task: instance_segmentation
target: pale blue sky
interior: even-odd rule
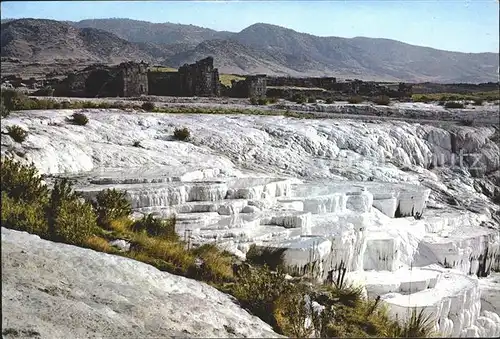
[[[237,32],[254,23],[261,22],[274,24],[315,35],[349,37],[362,36],[394,39],[413,44],[448,50],[467,52],[499,52],[499,0],[402,0],[398,1],[384,0],[346,0],[340,1],[144,1],[82,1],[48,2],[42,1],[24,2],[15,2],[1,1],[1,18],[41,18],[77,21],[82,19],[120,17],[155,22],[167,22],[189,24],[215,29]]]

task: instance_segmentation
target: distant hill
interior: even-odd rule
[[[68,24],[52,20],[32,19],[22,19],[18,20],[12,20],[1,24],[1,57],[12,57],[32,62],[46,62],[60,60],[89,61],[112,63],[116,63],[128,60],[142,60],[151,62],[155,59],[139,45],[120,38],[106,31],[90,28],[78,29]]]
[[[129,19],[90,19],[77,22],[71,22],[69,23],[78,28],[92,28],[104,30],[115,34],[121,38],[133,42],[143,42],[159,44],[176,44],[180,43],[187,44],[198,44],[206,40],[215,39],[225,39],[234,33],[222,32],[192,25],[188,25],[167,23],[154,23]]]
[[[99,19],[76,22],[61,22],[50,20],[21,19],[2,22],[1,55],[29,61],[61,59],[92,60],[103,62],[116,62],[124,60],[141,60],[175,67],[213,55],[217,67],[224,73],[254,74],[258,73],[312,76],[336,76],[340,78],[356,78],[368,80],[423,82],[498,82],[499,53],[458,53],[411,45],[393,40],[358,37],[354,38],[320,37],[273,25],[259,23],[250,26],[238,33],[220,32],[196,26],[167,23],[159,24],[127,19]]]

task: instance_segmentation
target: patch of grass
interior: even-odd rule
[[[500,95],[499,91],[488,91],[486,92],[478,92],[466,94],[456,93],[437,93],[417,94],[413,94],[412,98],[414,102],[420,102],[443,101],[452,101],[465,100],[472,101],[476,100],[493,101],[500,100]]]
[[[28,136],[28,132],[19,126],[17,125],[13,125],[11,126],[7,126],[7,130],[8,134],[15,142],[20,143],[24,142]]]
[[[364,101],[362,97],[358,96],[352,96],[347,99],[348,103],[353,104],[358,104],[363,102]]]
[[[232,270],[233,256],[229,253],[224,251],[220,251],[214,244],[207,244],[193,250],[193,253],[202,260],[202,264],[200,266],[199,278],[202,280],[218,283],[230,282],[234,280],[233,269]]]
[[[182,128],[176,128],[174,131],[174,138],[177,140],[183,141],[187,141],[190,137],[190,132],[188,128],[184,127]]]
[[[143,256],[147,256],[153,260],[157,260],[157,262],[160,266],[159,268],[168,272],[185,276],[191,276],[196,275],[195,255],[191,252],[187,250],[181,242],[151,237],[145,232],[140,233],[135,233],[132,242],[132,255],[138,254]]]
[[[109,244],[108,240],[99,236],[91,235],[83,241],[83,247],[86,247],[100,252],[109,253],[113,253],[117,252],[115,248]]]
[[[415,338],[428,337],[434,335],[433,330],[433,323],[431,315],[425,315],[423,308],[419,313],[416,309],[413,309],[409,319],[400,326],[395,326],[392,335],[393,337],[408,338]]]
[[[245,77],[243,77],[231,74],[220,74],[219,79],[220,83],[224,85],[230,87],[232,86],[232,80],[239,81],[245,80]]]

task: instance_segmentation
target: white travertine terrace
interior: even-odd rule
[[[499,336],[500,320],[495,313],[498,309],[487,304],[500,300],[497,280],[484,283],[494,267],[500,266],[498,258],[500,240],[497,222],[491,216],[499,208],[476,189],[469,170],[448,165],[460,148],[483,155],[481,162],[486,174],[497,169],[499,162],[498,147],[489,138],[495,130],[486,127],[451,129],[401,122],[369,123],[345,120],[301,120],[278,117],[199,115],[132,114],[113,110],[87,111],[90,121],[87,126],[76,126],[63,123],[73,110],[16,113],[2,121],[3,125],[18,124],[30,130],[28,140],[19,146],[2,133],[2,153],[23,154],[44,173],[72,176],[77,180],[76,189],[89,197],[106,188],[125,190],[137,217],[149,212],[163,218],[175,214],[177,232],[182,236],[189,230],[192,244],[214,242],[244,259],[249,247],[280,249],[290,274],[306,274],[321,280],[341,266],[346,268],[349,281],[364,286],[369,297],[381,297],[395,316],[406,317],[413,308],[422,309],[434,317],[436,330],[443,336]],[[174,141],[171,136],[176,126],[187,126],[193,135],[189,142]],[[443,166],[430,170],[437,151]],[[132,147],[134,140],[140,140],[142,148]],[[463,205],[450,204],[450,200],[458,201]],[[489,292],[481,296],[483,286]],[[488,305],[483,312],[480,305]]]

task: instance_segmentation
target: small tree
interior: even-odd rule
[[[97,214],[97,221],[100,226],[107,227],[111,221],[115,220],[119,218],[129,216],[132,212],[130,202],[126,198],[126,192],[113,189],[107,189],[99,192],[93,205],[95,210]]]
[[[2,157],[1,162],[1,191],[5,193],[16,201],[20,201],[21,200],[27,203],[33,203],[37,201],[47,201],[49,192],[46,186],[33,163],[29,165],[23,164],[8,157]]]

